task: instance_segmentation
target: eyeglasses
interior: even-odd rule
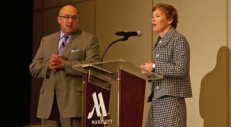
[[[66,15],[64,16],[60,16],[58,17],[63,17],[64,19],[69,20],[71,18],[73,20],[77,20],[79,18],[75,15],[71,16],[70,15]]]

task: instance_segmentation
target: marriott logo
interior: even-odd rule
[[[95,111],[97,116],[97,117],[101,118],[97,120],[92,120],[92,124],[96,125],[101,124],[112,124],[112,119],[104,119],[104,117],[107,117],[107,113],[104,102],[102,93],[100,92],[98,95],[98,100],[97,97],[96,93],[95,91],[92,95],[94,103],[94,105],[91,111],[91,112],[88,113],[87,119],[91,119]],[[99,99],[99,103],[98,101]]]

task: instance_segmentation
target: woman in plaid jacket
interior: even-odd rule
[[[153,7],[152,12],[152,21],[153,31],[159,34],[159,38],[153,48],[154,52],[154,61],[150,61],[146,63],[143,63],[140,67],[153,72],[164,75],[162,79],[152,80],[150,90],[153,93],[150,100],[151,104],[148,115],[146,123],[146,127],[186,127],[187,123],[186,105],[185,98],[193,97],[192,96],[190,77],[190,50],[188,42],[186,38],[181,34],[176,31],[176,29],[178,22],[178,14],[176,9],[171,5],[163,3],[160,3]],[[142,71],[143,75],[147,72]]]

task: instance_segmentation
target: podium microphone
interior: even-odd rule
[[[106,53],[110,46],[119,41],[124,41],[129,40],[127,39],[131,36],[135,36],[140,37],[142,35],[141,31],[119,31],[114,34],[120,36],[125,36],[123,38],[119,39],[116,40],[110,43],[107,47],[103,53],[103,54],[100,61],[103,61],[103,59]]]
[[[115,33],[115,35],[122,36],[128,37],[127,38],[131,36],[135,36],[139,37],[143,34],[142,33],[141,31],[119,31]]]

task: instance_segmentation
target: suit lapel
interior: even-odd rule
[[[171,40],[174,35],[176,31],[173,27],[164,35],[164,37],[162,39],[162,43],[160,44],[165,45],[167,45],[170,40],[170,38]]]
[[[174,28],[171,28],[164,36],[164,37],[159,40],[161,40],[161,44],[160,41],[158,41],[154,49],[155,50],[155,54],[157,54],[157,57],[161,54],[162,54],[166,51],[167,51],[169,41],[172,39],[176,31]],[[157,60],[155,59],[156,57],[155,58],[154,56],[154,60]]]
[[[79,30],[73,35],[72,35],[70,39],[63,52],[61,56],[63,59],[67,59],[68,55],[70,54],[72,49],[76,49],[80,36],[81,31]]]
[[[49,51],[51,55],[54,54],[58,54],[58,48],[59,40],[60,32],[58,32],[52,37],[54,38],[49,40],[55,40],[51,42],[53,43],[50,43],[48,47],[48,51]]]

